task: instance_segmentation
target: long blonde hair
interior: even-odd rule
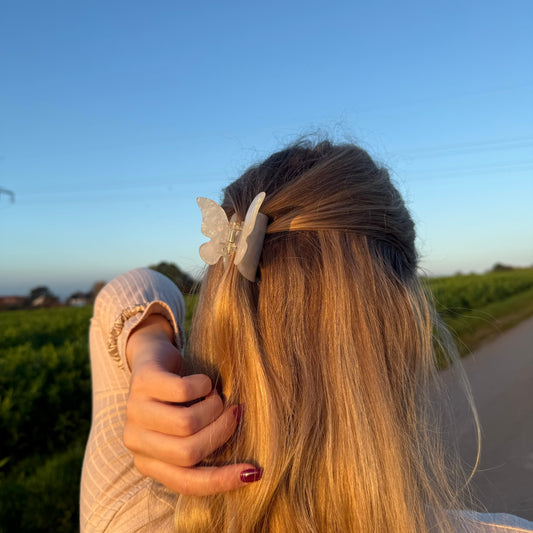
[[[202,286],[190,341],[189,365],[196,371],[208,372],[217,383],[228,403],[245,403],[245,416],[233,440],[211,460],[215,463],[252,461],[265,470],[261,481],[234,492],[204,498],[179,496],[175,519],[177,532],[415,532],[428,530],[428,512],[436,529],[447,530],[446,508],[456,507],[458,494],[449,483],[451,462],[447,462],[430,398],[436,382],[435,333],[440,326],[417,277],[414,224],[386,169],[378,167],[366,152],[354,145],[296,144],[253,167],[226,189],[223,206],[229,217],[235,212],[242,219],[256,193],[267,192],[261,211],[270,219],[258,270],[259,282],[253,283],[244,278],[232,264],[225,269],[221,261],[208,269]]]

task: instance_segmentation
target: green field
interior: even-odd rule
[[[468,353],[484,342],[528,317],[533,315],[533,268],[528,269],[518,269],[505,272],[493,272],[482,275],[473,274],[439,278],[428,278],[424,280],[433,296],[436,309],[443,318],[455,337],[462,355]]]
[[[83,450],[90,424],[90,375],[87,335],[92,308],[61,308],[0,312],[0,532],[51,532],[60,533],[78,531],[78,491]],[[476,346],[489,336],[494,335],[533,314],[533,268],[515,271],[424,280],[433,293],[436,307],[457,336],[462,351]],[[189,325],[196,297],[187,297],[188,310],[187,321]]]
[[[89,431],[91,402],[90,368],[88,354],[88,327],[92,308],[54,308],[0,313],[0,532],[70,532],[78,530],[78,490],[84,445]]]

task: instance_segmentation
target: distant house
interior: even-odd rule
[[[66,301],[66,305],[76,307],[82,307],[90,304],[92,299],[92,292],[85,293],[81,292],[74,292]]]
[[[59,301],[55,296],[48,294],[43,294],[38,296],[31,301],[31,307],[37,308],[50,307],[54,307],[60,305]]]
[[[0,296],[0,310],[13,310],[23,308],[28,298],[24,296]]]

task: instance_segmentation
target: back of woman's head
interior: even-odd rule
[[[209,268],[203,283],[191,338],[191,364],[194,369],[210,373],[229,403],[245,403],[245,414],[235,438],[213,461],[254,461],[265,470],[262,481],[242,490],[209,498],[179,498],[175,521],[179,531],[274,531],[278,532],[425,531],[427,508],[438,515],[443,505],[452,505],[441,449],[433,439],[427,406],[429,387],[435,371],[432,343],[433,317],[417,278],[414,224],[386,169],[377,166],[364,150],[352,145],[321,144],[300,143],[278,153],[248,171],[225,190],[223,206],[229,218],[235,212],[242,221],[253,198],[262,190],[267,194],[260,211],[269,219],[255,283],[244,278],[230,261],[228,268],[220,262]]]

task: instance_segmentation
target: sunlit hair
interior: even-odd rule
[[[447,460],[437,419],[431,401],[436,382],[435,337],[448,351],[433,310],[418,279],[414,224],[386,169],[378,167],[365,151],[353,145],[298,143],[254,167],[225,189],[223,207],[230,217],[235,211],[242,220],[255,194],[265,190],[267,197],[260,211],[270,218],[255,284],[245,279],[232,264],[226,269],[221,261],[208,269],[202,287],[191,336],[189,362],[194,371],[207,372],[217,382],[228,404],[244,403],[246,412],[236,436],[211,462],[216,463],[250,461],[264,468],[263,480],[234,492],[203,498],[179,496],[175,519],[177,532],[416,532],[429,530],[428,517],[434,530],[450,531],[446,509],[457,508],[459,494],[448,481],[455,462]]]

